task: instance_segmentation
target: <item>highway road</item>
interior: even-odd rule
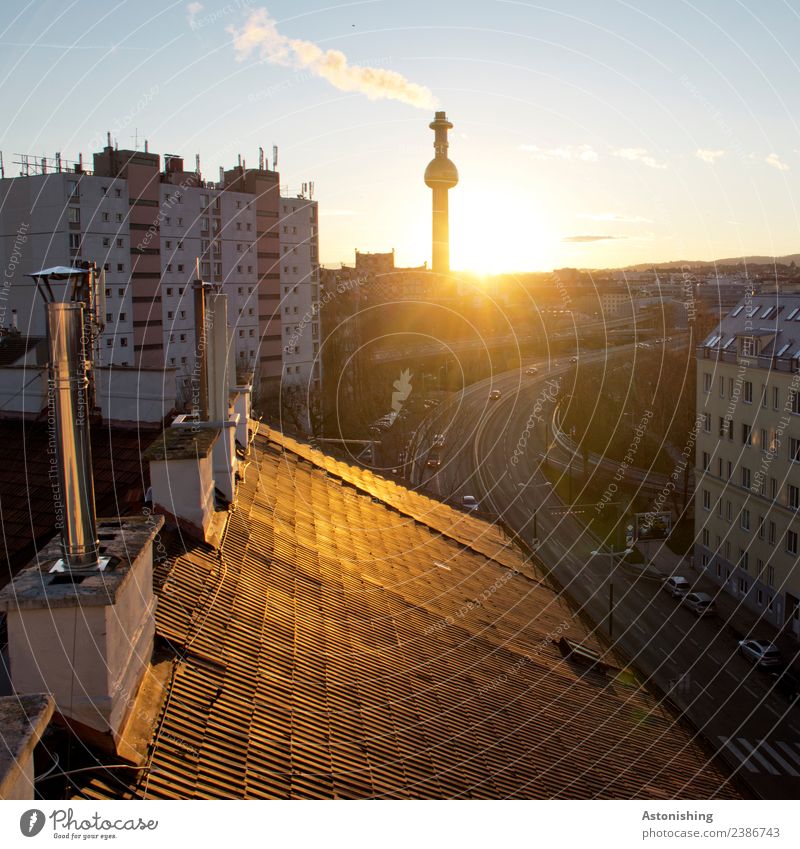
[[[659,692],[692,723],[706,741],[759,798],[797,798],[800,794],[800,703],[793,706],[778,693],[770,692],[767,675],[737,654],[737,639],[760,635],[737,632],[735,617],[729,621],[698,619],[661,589],[661,583],[629,567],[619,566],[604,548],[583,522],[594,512],[595,504],[582,504],[579,484],[575,489],[576,512],[568,509],[555,494],[542,468],[546,431],[542,421],[551,410],[558,377],[570,367],[566,359],[557,366],[537,362],[538,375],[528,377],[522,369],[468,387],[454,401],[428,417],[417,433],[413,480],[442,496],[455,499],[470,493],[532,546],[537,536],[539,566],[561,587],[573,606],[654,691]],[[448,432],[440,470],[425,470],[424,461],[434,432]],[[633,345],[582,356],[581,362],[634,355]],[[610,586],[613,582],[613,637],[609,640]],[[500,400],[489,401],[489,390],[496,388],[502,392]]]

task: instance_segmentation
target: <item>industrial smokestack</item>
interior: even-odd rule
[[[432,189],[432,267],[434,272],[449,274],[449,218],[448,191],[458,183],[458,173],[456,167],[449,159],[447,154],[448,146],[447,133],[454,126],[447,119],[444,111],[435,112],[435,120],[428,126],[435,131],[434,147],[436,155],[426,168],[424,179],[427,186]]]

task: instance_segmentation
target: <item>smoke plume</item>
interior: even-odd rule
[[[290,38],[278,32],[275,21],[270,17],[266,7],[252,10],[242,27],[230,26],[226,29],[232,35],[237,61],[245,61],[255,50],[263,58],[273,64],[307,70],[324,79],[341,91],[362,93],[372,100],[381,99],[394,99],[416,107],[431,110],[438,104],[429,88],[408,81],[403,75],[391,70],[349,64],[346,55],[338,50],[323,50],[313,42]]]

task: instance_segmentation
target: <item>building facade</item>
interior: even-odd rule
[[[800,296],[749,296],[736,306],[697,348],[697,411],[696,472],[698,483],[695,501],[695,562],[711,580],[768,621],[800,637],[800,443]]]
[[[91,260],[105,271],[102,317],[105,323],[96,356],[100,366],[176,369],[177,397],[182,398],[194,369],[196,352],[193,285],[198,277],[228,295],[231,355],[239,382],[253,382],[261,402],[278,404],[282,385],[313,384],[321,379],[321,369],[313,368],[319,332],[317,309],[319,295],[317,203],[303,198],[280,198],[279,173],[263,168],[247,168],[243,162],[219,175],[219,181],[203,180],[199,166],[187,171],[182,157],[166,154],[163,159],[156,153],[118,149],[110,144],[94,156],[93,171],[57,160],[37,163],[32,173],[26,164],[25,176],[0,180],[0,260],[6,270],[0,292],[0,326],[31,336],[44,337],[44,315],[28,271]],[[289,347],[287,328],[309,313],[306,331]]]

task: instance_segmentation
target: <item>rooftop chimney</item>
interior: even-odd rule
[[[95,570],[99,565],[89,419],[93,405],[89,386],[91,325],[96,269],[92,263],[85,269],[62,267],[48,269],[31,274],[45,303],[49,367],[49,400],[48,423],[52,430],[50,443],[54,448],[59,488],[56,494],[57,524],[61,526],[62,556],[61,569],[77,573]],[[74,283],[67,293],[71,299],[63,302],[55,300],[50,284],[50,279],[70,279]]]

